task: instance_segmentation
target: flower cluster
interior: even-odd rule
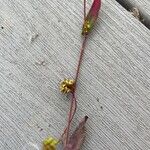
[[[61,82],[60,86],[60,90],[62,93],[66,93],[73,92],[74,88],[75,80],[69,79],[65,79]]]
[[[43,141],[43,150],[56,150],[56,147],[59,142],[59,141],[51,137],[48,138]]]

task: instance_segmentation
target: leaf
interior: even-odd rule
[[[99,12],[101,5],[101,0],[94,0],[92,5],[88,13],[88,14],[85,19],[82,30],[82,35],[87,35],[92,29],[98,17]]]
[[[69,139],[69,141],[65,148],[63,149],[66,150],[80,150],[81,147],[84,141],[85,135],[85,124],[88,118],[88,116],[85,116],[81,121],[78,126]]]

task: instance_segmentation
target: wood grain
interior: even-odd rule
[[[36,144],[39,148],[43,139],[50,135],[55,137],[59,137],[63,130],[67,120],[66,116],[68,112],[69,100],[69,96],[62,95],[59,91],[58,87],[61,80],[65,78],[73,78],[74,76],[79,54],[79,50],[82,40],[81,31],[83,16],[83,4],[77,0],[73,1],[67,0],[14,0],[0,0],[0,102],[0,150],[26,150],[37,149],[32,146],[29,148],[30,143]],[[78,82],[78,89],[77,93],[78,107],[77,113],[74,120],[73,127],[75,127],[80,119],[85,115],[89,115],[89,120],[87,123],[87,137],[82,150],[150,150],[150,41],[150,31],[140,22],[136,19],[120,5],[116,1],[104,0],[102,3],[102,8],[100,16],[94,29],[88,40],[81,70],[80,78]],[[91,1],[87,5],[89,9]]]
[[[133,9],[136,9],[139,13],[139,18],[148,29],[150,29],[150,11],[149,7],[150,5],[150,1],[148,0],[115,0],[118,2],[126,9],[129,11],[133,11]]]

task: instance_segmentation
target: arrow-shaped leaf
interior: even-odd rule
[[[79,124],[78,126],[69,139],[69,141],[64,149],[65,150],[80,150],[81,147],[84,141],[85,135],[85,124],[88,118],[86,115]]]
[[[85,19],[82,30],[82,35],[87,35],[92,29],[98,17],[99,12],[101,5],[101,0],[94,0],[92,5],[88,13],[88,14]]]

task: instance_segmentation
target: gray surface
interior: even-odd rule
[[[150,29],[150,0],[115,0],[117,1],[124,7],[128,10],[132,10],[134,8],[138,9],[140,14],[140,18],[145,25]]]
[[[66,123],[69,103],[68,97],[60,93],[58,89],[59,83],[62,79],[68,77],[73,78],[74,76],[79,54],[79,50],[82,39],[80,33],[83,15],[82,11],[83,7],[82,3],[78,1],[63,0],[59,1],[55,0],[14,0],[0,0],[0,24],[5,28],[0,30],[0,150],[22,150],[30,142],[36,144],[40,147],[41,141],[48,136],[51,135],[55,137],[59,137]],[[83,62],[77,91],[78,107],[77,113],[74,120],[74,127],[78,122],[76,121],[85,115],[89,115],[89,120],[87,124],[87,137],[82,150],[150,150],[150,41],[150,31],[124,9],[116,1],[105,0],[102,4],[102,10],[100,16],[94,29],[88,40]]]
[[[132,7],[130,6],[135,7],[136,7],[142,11],[144,15],[145,13],[145,16],[150,17],[150,10],[149,6],[150,4],[150,0],[115,0],[129,7]]]

